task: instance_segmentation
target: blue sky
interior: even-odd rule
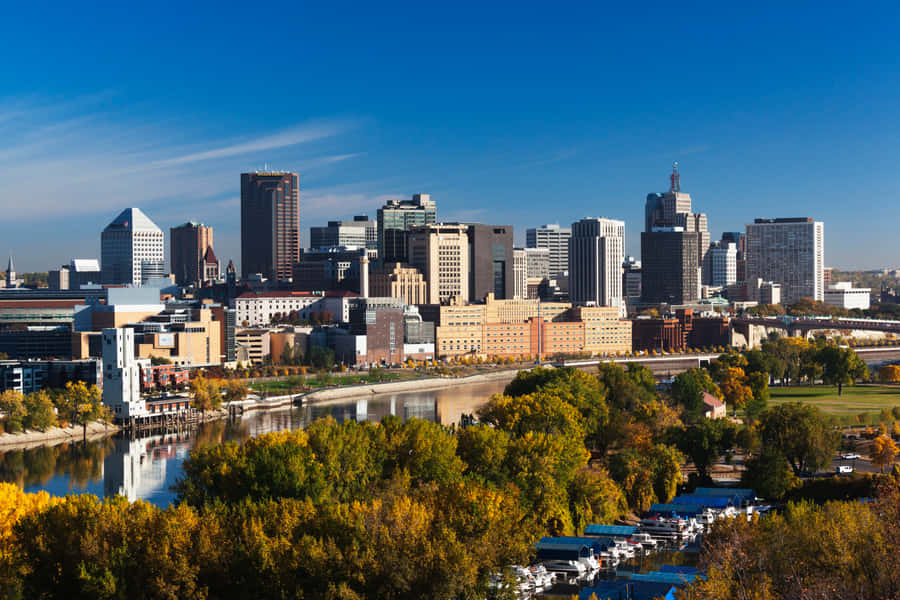
[[[99,257],[99,232],[123,207],[139,206],[165,230],[188,219],[214,226],[216,252],[223,261],[239,256],[239,172],[268,166],[300,171],[302,228],[363,211],[372,215],[384,199],[431,193],[441,219],[513,224],[522,243],[525,228],[547,222],[569,223],[586,215],[625,219],[627,252],[637,255],[645,194],[665,190],[672,161],[680,161],[683,190],[692,194],[695,210],[707,212],[714,239],[724,230],[740,230],[755,217],[812,216],[825,222],[827,264],[841,268],[900,267],[898,164],[900,143],[900,6],[896,2],[842,3],[585,3],[264,3],[29,3],[6,6],[0,25],[0,205],[0,251],[13,250],[19,270],[45,270],[75,257]]]

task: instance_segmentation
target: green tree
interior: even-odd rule
[[[752,394],[752,398],[745,406],[745,415],[747,422],[752,423],[756,421],[761,413],[767,408],[770,395],[768,384],[768,374],[764,372],[753,372],[748,375],[747,381]]]
[[[806,471],[814,472],[828,465],[839,445],[840,436],[830,425],[823,413],[816,407],[799,403],[786,403],[768,409],[761,414],[758,430],[763,451],[770,450],[783,455],[797,476]]]
[[[231,379],[224,384],[224,397],[227,402],[238,402],[243,401],[247,397],[249,390],[245,383],[239,380]]]
[[[705,483],[710,481],[710,467],[721,455],[735,447],[737,439],[737,426],[726,419],[704,419],[685,428],[674,428],[669,435],[677,448],[693,462],[697,470],[700,481]]]
[[[705,369],[692,368],[674,377],[671,392],[674,401],[683,407],[686,418],[690,420],[695,420],[701,418],[705,410],[703,402],[703,393],[707,392],[718,398],[722,397],[720,389],[713,381],[710,375]]]
[[[868,369],[865,363],[852,349],[839,347],[834,345],[827,345],[819,351],[817,358],[823,368],[822,378],[826,384],[838,386],[838,396],[842,394],[843,385],[852,385],[858,379],[868,377]]]
[[[582,416],[575,408],[551,391],[539,391],[533,394],[517,396],[493,395],[488,403],[478,411],[479,420],[503,430],[508,431],[519,437],[530,431],[571,436],[582,441],[586,435]]]

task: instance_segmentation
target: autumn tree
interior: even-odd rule
[[[211,379],[207,379],[201,374],[199,374],[191,380],[189,386],[190,393],[193,400],[193,407],[201,411],[205,415],[206,410],[213,410],[217,409],[221,406],[222,400],[221,390],[218,381]]]
[[[96,385],[89,386],[83,381],[67,382],[64,390],[57,400],[57,408],[68,422],[82,425],[84,439],[86,439],[86,428],[90,422],[109,419],[108,411],[102,402],[102,393]]]
[[[900,366],[896,365],[884,365],[879,370],[879,380],[883,383],[896,383],[900,382]]]
[[[753,394],[751,389],[747,384],[747,379],[742,368],[736,367],[727,367],[721,372],[719,384],[724,400],[733,407],[735,411],[739,408],[744,408],[747,404],[753,400]]]
[[[44,390],[40,390],[25,397],[24,402],[26,413],[24,421],[24,426],[28,429],[43,431],[56,425],[57,420],[52,400],[49,394]]]
[[[226,402],[238,402],[243,401],[247,397],[249,390],[246,384],[240,380],[230,379],[224,385],[224,397]]]
[[[2,421],[4,429],[7,433],[15,433],[22,432],[27,414],[24,402],[24,398],[22,394],[15,390],[6,390],[0,394],[0,409],[4,414]]]
[[[894,440],[886,435],[880,435],[873,440],[870,454],[872,464],[880,467],[882,474],[886,466],[893,465],[895,459],[900,452]]]

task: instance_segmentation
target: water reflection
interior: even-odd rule
[[[450,425],[458,422],[461,413],[474,413],[492,394],[503,391],[504,383],[459,386],[437,391],[374,395],[313,406],[251,413],[238,420],[207,423],[194,430],[133,438],[122,435],[86,442],[73,442],[27,450],[12,450],[0,453],[0,480],[15,483],[29,492],[44,490],[54,495],[73,493],[91,493],[97,495],[122,495],[130,500],[143,499],[164,507],[175,499],[171,489],[181,471],[181,464],[195,446],[243,440],[265,433],[302,428],[318,418],[329,416],[340,422],[349,420],[378,422],[387,415],[395,415],[404,420],[415,417]]]

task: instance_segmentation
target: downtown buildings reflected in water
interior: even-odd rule
[[[463,385],[438,391],[375,395],[298,408],[250,413],[242,419],[207,423],[193,431],[135,438],[120,435],[85,443],[70,443],[27,450],[12,450],[0,453],[0,480],[16,483],[29,492],[44,490],[54,495],[89,493],[101,496],[121,495],[132,501],[142,499],[164,508],[176,498],[171,489],[181,472],[181,465],[194,447],[231,441],[242,441],[261,434],[302,428],[317,419],[329,416],[340,422],[349,420],[377,422],[391,414],[403,419],[422,418],[448,426],[457,423],[463,413],[473,413],[495,393],[502,393],[505,383]]]

